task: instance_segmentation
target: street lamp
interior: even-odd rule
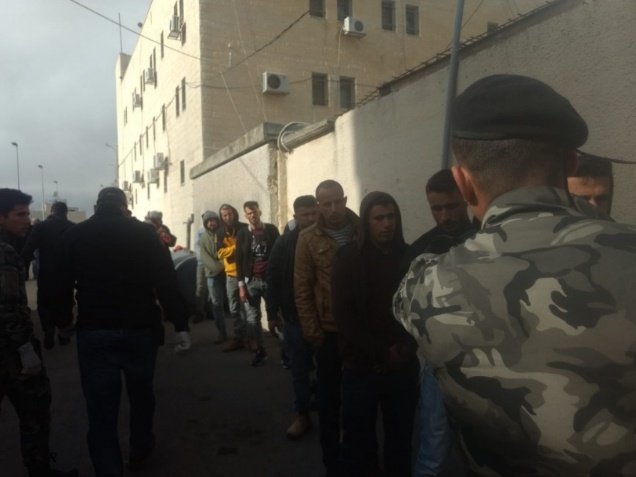
[[[117,186],[118,184],[118,177],[119,159],[117,145],[113,146],[107,143],[106,142],[105,146],[111,149],[115,152],[115,180],[113,184],[113,185]]]
[[[58,181],[56,180],[57,181],[53,181],[55,185],[56,190],[55,191],[54,198],[55,196],[56,202],[59,198],[59,192],[58,185]]]
[[[15,142],[10,143],[16,148],[16,153],[17,173],[17,185],[18,191],[20,188],[20,179],[19,160],[19,151],[18,144],[19,143]]]
[[[46,205],[45,202],[44,183],[44,179],[43,166],[41,165],[36,166],[41,169],[41,174],[42,194],[42,220],[45,220]]]

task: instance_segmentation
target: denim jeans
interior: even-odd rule
[[[263,333],[261,321],[262,316],[261,309],[261,300],[265,295],[267,287],[265,279],[257,278],[251,278],[246,286],[247,290],[247,299],[244,304],[246,313],[247,333],[249,338],[254,338],[258,347],[262,348],[264,344]]]
[[[82,387],[87,406],[89,426],[87,438],[90,455],[97,477],[123,477],[123,463],[118,435],[118,418],[122,385],[121,375],[123,371],[130,407],[130,449],[141,452],[148,450],[153,444],[153,435],[152,431],[155,406],[155,398],[153,390],[153,381],[157,351],[157,336],[150,330],[114,329],[112,330],[80,330],[77,335],[78,357]]]
[[[207,277],[207,283],[208,291],[212,304],[212,308],[216,327],[220,334],[226,335],[226,328],[224,307],[225,285],[225,276],[219,277]]]
[[[378,374],[371,369],[344,369],[342,379],[343,402],[342,406],[343,436],[340,471],[342,476],[355,477],[367,477],[385,475],[395,477],[411,477],[412,453],[411,445],[415,413],[418,399],[419,371],[419,363],[415,357],[403,368]],[[378,446],[376,428],[378,407],[381,411],[384,433],[384,443],[383,447],[384,473],[380,470],[378,459]]]
[[[449,455],[452,443],[452,432],[448,420],[442,394],[437,381],[428,363],[424,368],[421,380],[421,392],[419,402],[419,441],[414,470],[414,477],[430,477],[442,475],[461,475],[459,469],[449,470]]]
[[[285,320],[283,332],[286,350],[290,359],[292,383],[295,400],[295,410],[299,412],[305,412],[309,410],[311,397],[310,382],[310,375],[313,363],[313,353],[310,345],[304,340],[302,328],[297,318],[290,320],[285,317]]]
[[[325,333],[324,343],[315,351],[315,356],[318,387],[317,391],[319,404],[320,441],[322,450],[322,458],[329,477],[337,475],[340,451],[340,441],[341,421],[340,417],[341,407],[341,392],[342,362],[338,347],[338,333]]]
[[[246,324],[245,309],[240,301],[239,294],[238,278],[236,277],[226,276],[226,289],[229,309],[233,320],[234,338],[242,341],[245,339],[246,329]]]

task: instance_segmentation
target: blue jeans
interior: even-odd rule
[[[240,341],[245,340],[246,328],[246,324],[245,309],[240,301],[239,294],[238,278],[236,277],[226,276],[226,289],[229,309],[233,320],[234,338]]]
[[[262,314],[261,311],[261,300],[265,295],[267,286],[265,280],[260,278],[253,278],[246,284],[247,292],[247,301],[244,303],[245,307],[248,337],[255,339],[258,347],[263,348],[264,343],[262,326],[261,321]]]
[[[296,317],[295,321],[285,319],[283,334],[287,352],[290,360],[291,368],[291,374],[295,400],[295,409],[299,412],[305,412],[309,410],[311,397],[310,382],[310,374],[313,364],[313,353],[310,345],[304,340],[302,328]]]
[[[152,431],[155,406],[155,398],[153,390],[153,381],[157,350],[157,336],[150,330],[114,329],[112,330],[80,330],[77,335],[78,357],[82,387],[87,406],[89,426],[87,438],[90,455],[97,477],[123,477],[123,463],[118,435],[118,421],[122,384],[121,375],[123,371],[130,405],[130,449],[141,452],[148,450],[153,444],[153,435]]]
[[[207,283],[208,291],[212,304],[213,313],[217,329],[221,335],[226,335],[226,328],[224,308],[223,309],[225,292],[225,277],[221,276],[222,277],[207,277]]]
[[[452,441],[452,435],[447,416],[442,394],[436,379],[428,363],[422,372],[419,419],[419,445],[414,468],[414,477],[427,477],[438,476],[445,466]]]
[[[412,452],[411,445],[415,413],[418,399],[418,388],[419,366],[415,357],[403,368],[378,374],[371,369],[344,369],[342,377],[342,408],[343,436],[340,471],[342,476],[353,477],[368,477],[384,475],[395,477],[410,477],[412,468]],[[384,471],[380,470],[378,459],[378,447],[376,427],[378,407],[381,411],[384,433],[383,455],[384,459]]]

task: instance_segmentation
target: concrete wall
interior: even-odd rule
[[[495,73],[515,73],[533,76],[545,81],[567,97],[588,122],[591,135],[583,150],[612,157],[633,159],[633,133],[636,129],[636,97],[634,93],[633,74],[636,69],[636,35],[632,26],[636,23],[636,3],[630,0],[600,1],[573,1],[567,1],[464,51],[459,74],[460,91],[481,77]],[[334,132],[297,148],[287,157],[287,203],[289,207],[297,195],[311,192],[322,179],[331,178],[343,183],[352,210],[357,210],[362,196],[372,190],[384,190],[394,195],[403,208],[406,240],[412,240],[433,225],[424,193],[425,181],[440,168],[441,144],[448,68],[444,61],[392,85],[392,92],[337,119]],[[636,166],[615,165],[616,186],[613,215],[618,221],[636,223],[636,187]]]

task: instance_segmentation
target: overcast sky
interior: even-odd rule
[[[111,185],[115,178],[115,152],[105,144],[115,146],[117,142],[115,107],[115,63],[120,50],[120,35],[118,26],[68,0],[21,0],[3,2],[5,42],[0,52],[0,187],[17,187],[16,148],[10,143],[17,142],[19,146],[20,188],[33,196],[32,217],[41,209],[42,195],[41,170],[36,166],[43,165],[45,198],[51,200],[57,180],[60,198],[65,198],[70,206],[85,208],[90,216],[100,185]],[[139,32],[137,23],[143,22],[151,0],[77,0],[82,4],[116,21],[120,12],[123,25]],[[138,36],[122,30],[123,52],[132,53]]]

